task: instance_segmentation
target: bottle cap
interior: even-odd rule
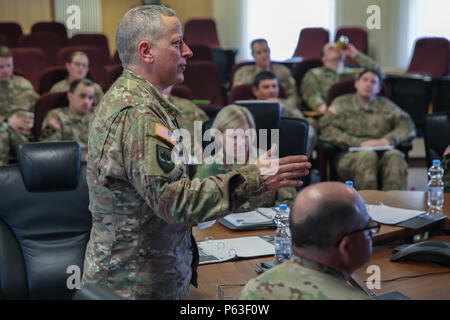
[[[440,166],[440,160],[433,160],[432,163],[433,166]]]
[[[288,208],[289,207],[285,204],[280,204],[279,206],[279,210],[287,210]]]
[[[353,181],[345,181],[345,184],[351,187],[353,187]]]

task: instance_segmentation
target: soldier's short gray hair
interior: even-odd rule
[[[137,58],[138,46],[141,41],[148,41],[151,43],[156,45],[166,31],[161,16],[175,16],[179,19],[178,14],[174,10],[162,5],[144,5],[140,6],[137,6],[131,9],[121,18],[116,34],[116,45],[121,62],[125,66],[134,65]]]

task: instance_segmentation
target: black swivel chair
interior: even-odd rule
[[[0,167],[0,202],[2,207],[0,211],[0,299],[28,300],[43,299],[72,299],[75,289],[69,289],[68,282],[70,275],[77,275],[76,268],[80,271],[78,275],[81,279],[86,246],[89,239],[91,226],[91,215],[88,209],[89,199],[88,187],[86,181],[86,164],[81,162],[81,150],[77,142],[47,142],[24,144],[19,147],[18,155],[19,164]]]
[[[442,160],[442,156],[446,148],[450,143],[450,112],[443,112],[439,113],[435,113],[431,114],[425,116],[424,125],[424,137],[426,158],[427,164],[427,169],[431,166],[433,160]]]

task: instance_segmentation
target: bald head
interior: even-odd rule
[[[313,185],[301,191],[296,198],[291,211],[290,222],[293,244],[299,247],[313,247],[321,249],[332,247],[337,239],[343,234],[352,230],[362,222],[367,221],[368,217],[364,202],[355,190],[340,182],[325,182]]]

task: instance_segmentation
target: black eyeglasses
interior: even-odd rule
[[[380,229],[380,225],[378,222],[371,220],[370,219],[369,226],[367,226],[367,227],[350,232],[343,235],[335,245],[335,247],[338,247],[339,243],[343,240],[343,238],[352,234],[365,231],[368,230],[370,231],[370,235],[371,237],[377,233],[378,233]]]

